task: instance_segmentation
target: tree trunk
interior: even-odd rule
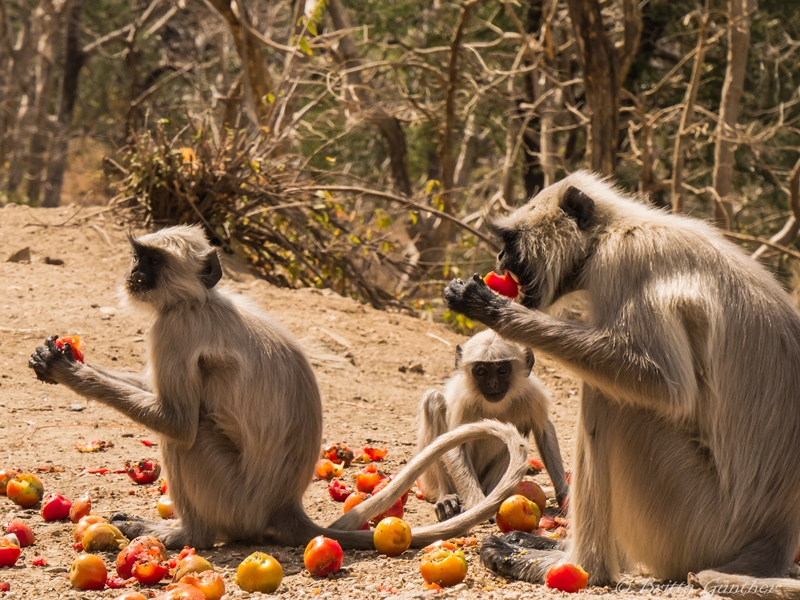
[[[54,87],[53,66],[57,58],[56,54],[57,46],[56,40],[59,30],[60,15],[51,2],[44,1],[34,14],[34,20],[41,29],[37,47],[35,93],[31,107],[32,121],[32,132],[26,170],[27,185],[26,194],[30,203],[38,204],[43,186],[47,156],[50,139],[50,130],[49,109]]]
[[[578,46],[579,61],[582,69],[588,107],[590,112],[589,137],[587,145],[590,156],[590,165],[592,169],[606,175],[614,174],[617,158],[618,132],[619,91],[637,51],[641,29],[641,18],[637,0],[624,0],[625,18],[625,40],[619,47],[615,48],[607,37],[598,0],[567,0],[568,10]]]
[[[225,19],[230,27],[245,75],[243,79],[248,108],[257,124],[267,126],[270,122],[270,116],[273,104],[268,99],[270,95],[274,93],[275,87],[266,62],[261,52],[259,43],[247,30],[240,20],[249,23],[249,19],[244,2],[237,0],[207,0]],[[238,18],[234,10],[234,6],[238,11]]]
[[[65,170],[67,163],[69,132],[78,92],[79,75],[85,61],[85,57],[80,44],[79,29],[82,0],[75,0],[68,16],[64,62],[59,108],[54,139],[47,168],[47,173],[44,196],[41,206],[46,207],[54,207],[59,205]]]
[[[714,219],[718,226],[729,229],[733,224],[734,212],[733,201],[730,197],[733,183],[734,152],[737,146],[735,129],[739,114],[750,42],[750,16],[757,8],[756,0],[728,0],[728,42],[727,67],[722,90],[719,118],[716,134],[715,161],[713,173],[713,186],[720,200],[715,204]]]

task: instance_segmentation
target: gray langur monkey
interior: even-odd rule
[[[35,351],[28,362],[42,381],[62,384],[83,396],[101,401],[157,433],[178,521],[156,522],[118,514],[111,519],[127,536],[155,535],[169,547],[209,547],[218,540],[257,540],[267,538],[286,545],[301,545],[320,534],[337,539],[344,547],[372,549],[372,532],[357,530],[373,516],[388,509],[435,457],[467,441],[495,436],[505,441],[512,459],[496,493],[456,522],[415,528],[412,544],[417,547],[464,532],[492,515],[505,496],[519,483],[526,469],[526,444],[513,427],[493,421],[471,424],[436,440],[430,450],[412,460],[381,493],[345,514],[328,529],[315,524],[304,511],[301,499],[312,479],[322,439],[322,404],[314,373],[299,345],[286,330],[243,298],[216,288],[222,272],[218,256],[199,227],[177,226],[131,240],[133,259],[125,287],[130,303],[150,309],[156,317],[148,336],[148,361],[143,376],[114,373],[98,366],[76,362],[66,346],[60,352],[52,336]]]
[[[548,417],[548,395],[543,385],[532,373],[534,358],[532,351],[505,340],[490,329],[475,335],[456,349],[456,373],[446,381],[443,392],[432,388],[423,395],[419,413],[420,422],[417,438],[418,452],[422,450],[438,437],[462,424],[489,418],[514,425],[523,436],[533,435],[537,448],[555,488],[559,504],[563,503],[569,492],[554,425]],[[462,510],[478,505],[500,480],[508,465],[508,454],[503,444],[493,438],[465,444],[436,461],[419,479],[425,498],[436,503],[435,512],[440,521],[451,518]]]
[[[800,537],[800,313],[790,297],[763,267],[732,244],[715,228],[699,220],[669,214],[635,201],[594,175],[580,171],[551,186],[492,227],[503,243],[496,269],[517,275],[525,294],[520,305],[497,296],[478,278],[452,281],[443,293],[449,308],[481,322],[508,339],[550,355],[584,379],[579,416],[570,503],[572,537],[562,549],[536,536],[517,534],[485,541],[481,552],[484,564],[505,575],[540,583],[549,567],[562,561],[581,565],[589,572],[592,585],[613,582],[624,569],[640,564],[658,578],[696,582],[735,581],[737,576],[768,578],[784,577],[790,572]],[[551,317],[542,311],[573,290],[586,290],[592,312],[588,325]]]

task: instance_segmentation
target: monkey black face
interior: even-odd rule
[[[134,294],[154,290],[158,282],[160,273],[163,269],[166,258],[165,254],[162,250],[142,245],[132,241],[133,254],[131,268],[126,284],[127,291]]]
[[[575,186],[568,186],[557,202],[549,201],[546,189],[541,193],[545,197],[540,201],[533,199],[530,204],[513,214],[490,225],[490,229],[503,242],[503,248],[498,255],[496,272],[511,272],[521,286],[522,293],[521,304],[529,309],[542,309],[567,293],[578,289],[586,257],[587,239],[596,219],[594,200]]]
[[[473,378],[486,400],[491,403],[496,403],[501,401],[506,395],[509,389],[513,373],[513,361],[497,361],[495,362],[475,362],[470,365],[470,371]]]

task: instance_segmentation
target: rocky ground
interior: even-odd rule
[[[75,498],[89,490],[97,513],[106,516],[119,510],[157,519],[156,496],[147,486],[135,486],[125,474],[87,475],[86,469],[120,469],[126,460],[158,457],[158,446],[146,447],[141,440],[157,440],[155,435],[99,403],[85,400],[62,387],[40,384],[26,365],[29,354],[49,333],[83,336],[87,360],[119,370],[138,370],[143,362],[144,342],[150,323],[118,307],[118,289],[130,260],[123,227],[111,213],[98,208],[35,209],[12,205],[0,209],[0,467],[38,472],[47,490]],[[382,470],[394,474],[414,454],[417,404],[425,389],[440,385],[452,368],[455,345],[463,339],[443,326],[403,314],[379,311],[326,291],[278,289],[254,278],[235,261],[226,261],[224,282],[228,288],[251,297],[302,340],[312,358],[323,396],[326,443],[342,441],[357,449],[368,443],[389,448]],[[425,589],[416,552],[410,551],[393,560],[368,551],[345,551],[344,568],[332,579],[313,578],[303,567],[302,548],[267,546],[221,545],[203,553],[225,577],[229,598],[258,597],[239,590],[233,581],[238,562],[256,549],[270,553],[282,563],[286,575],[275,596],[283,598],[436,598],[438,593]],[[74,555],[71,523],[44,523],[37,510],[22,510],[0,496],[0,508],[6,517],[27,520],[37,537],[14,568],[0,570],[0,581],[9,581],[12,590],[4,597],[42,599],[116,597],[118,591],[79,592],[71,588],[66,573]],[[537,356],[535,371],[552,393],[551,411],[567,466],[572,458],[573,432],[578,406],[578,381],[545,356]],[[466,549],[470,569],[464,583],[438,594],[441,598],[534,598],[561,595],[546,588],[499,578],[479,565],[478,546]],[[630,598],[651,595],[686,596],[706,593],[679,587],[658,589],[640,577],[615,589],[591,588],[583,594]],[[342,505],[331,501],[324,482],[314,481],[305,496],[306,511],[320,523],[330,523],[341,514]],[[432,506],[412,496],[405,510],[410,527],[434,521]],[[74,444],[99,439],[115,444],[105,452],[79,453]],[[472,532],[479,539],[498,530],[488,523]],[[552,494],[546,474],[534,478]],[[31,566],[34,557],[45,557],[48,566]],[[350,468],[344,479],[352,484],[356,468]],[[21,251],[16,263],[5,261]],[[114,554],[103,556],[111,566]]]

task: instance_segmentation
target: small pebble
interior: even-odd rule
[[[70,411],[76,412],[80,412],[85,411],[86,407],[80,404],[72,404],[68,407]]]

